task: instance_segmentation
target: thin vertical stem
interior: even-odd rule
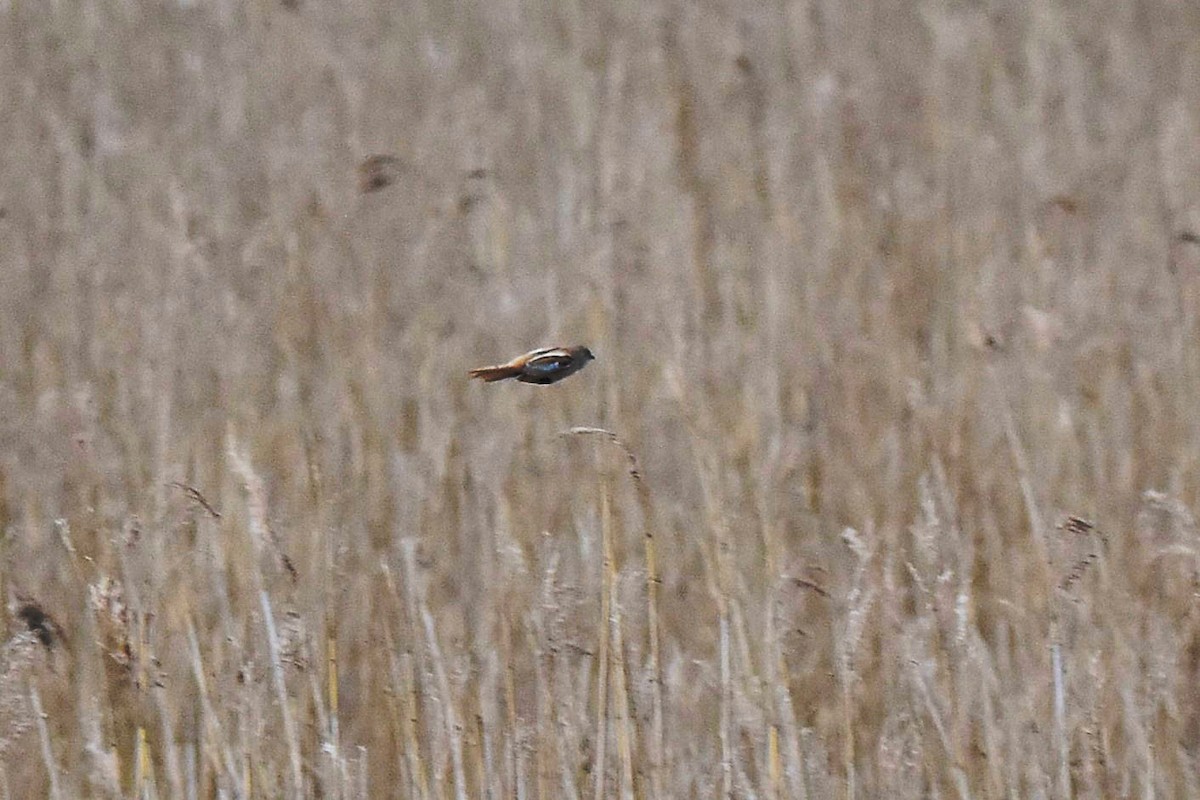
[[[265,590],[260,590],[260,601],[264,617],[264,622],[267,632],[273,679],[284,725],[284,735],[288,745],[294,791],[299,795],[304,795],[302,763],[299,746],[284,679],[280,653],[280,647],[269,598]]]
[[[603,559],[601,587],[601,611],[599,628],[598,669],[596,696],[596,760],[593,768],[595,800],[604,800],[606,764],[607,725],[607,703],[609,655],[609,620],[611,612],[611,598],[609,594],[607,577],[612,570],[611,511],[607,492],[602,492],[602,517]]]
[[[41,703],[40,696],[35,686],[30,686],[30,698],[41,744],[43,759],[49,775],[50,783],[50,799],[57,800],[63,796],[59,781],[59,771],[53,753],[46,721],[46,717]]]

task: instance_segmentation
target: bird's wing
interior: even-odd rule
[[[549,373],[558,371],[573,364],[574,359],[572,355],[561,349],[550,349],[543,352],[538,352],[525,362],[525,370],[542,373]]]

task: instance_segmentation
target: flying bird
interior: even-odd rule
[[[512,378],[520,382],[544,385],[552,384],[582,369],[594,356],[586,346],[575,346],[563,348],[541,348],[522,355],[504,364],[473,369],[469,373],[472,378],[479,378],[486,382],[492,382]]]

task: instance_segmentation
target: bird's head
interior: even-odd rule
[[[578,350],[580,357],[586,361],[594,360],[595,357],[588,347],[584,346],[580,346]]]

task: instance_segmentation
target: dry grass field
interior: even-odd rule
[[[696,798],[1182,798],[1200,794],[1200,248],[1200,4],[1168,0],[650,2],[562,0],[0,0],[0,606],[0,798],[371,798],[569,800]],[[588,343],[598,361],[554,387],[469,382],[466,371],[542,345]],[[363,162],[386,154],[368,186]]]

